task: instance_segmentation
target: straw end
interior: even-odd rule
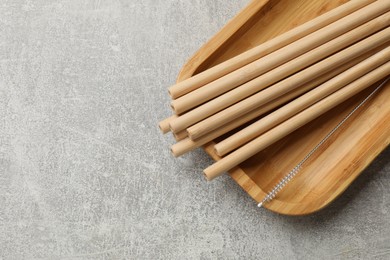
[[[170,130],[170,129],[165,127],[163,122],[161,122],[158,124],[159,130],[160,130],[162,134],[167,134]]]

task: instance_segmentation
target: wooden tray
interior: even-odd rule
[[[390,142],[390,105],[389,101],[390,93],[390,83],[384,88],[351,118],[303,168],[293,181],[270,203],[265,205],[269,210],[286,215],[303,215],[315,212],[326,206],[344,191]],[[346,0],[328,0],[324,1],[302,0],[254,0],[206,44],[185,64],[178,78],[180,81],[245,51],[286,31],[346,2]],[[262,200],[268,191],[303,158],[334,127],[368,94],[369,90],[344,103],[323,116],[293,133],[269,148],[248,160],[230,172],[231,177],[254,199],[258,202]],[[203,148],[216,160],[220,159],[213,152],[213,142]]]

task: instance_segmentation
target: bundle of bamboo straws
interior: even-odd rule
[[[390,0],[354,0],[340,6],[320,16],[250,50],[175,85],[168,90],[173,100],[171,105],[175,115],[160,122],[159,126],[163,133],[171,131],[178,142],[170,148],[175,157],[187,153],[233,131],[230,135],[215,145],[215,151],[222,159],[204,170],[205,178],[212,180],[238,165],[264,149],[390,74]],[[253,122],[241,130],[234,131],[249,122]]]

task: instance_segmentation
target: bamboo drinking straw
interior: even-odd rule
[[[182,131],[178,133],[173,133],[173,135],[176,141],[180,141],[183,140],[188,137],[187,133],[186,131]]]
[[[372,20],[367,23],[356,28],[304,54],[299,57],[288,62],[226,93],[178,117],[170,122],[170,127],[173,132],[181,131],[192,125],[249,96],[290,75],[299,70],[304,68],[329,55],[340,50],[357,41],[389,25],[390,23],[390,12]],[[345,61],[348,56],[341,55],[335,63],[339,63]],[[318,70],[312,76],[323,71],[323,68],[314,67]],[[326,68],[331,69],[334,65],[329,64]],[[197,138],[194,134],[193,139]]]
[[[336,91],[374,69],[390,60],[390,47],[386,48],[364,61],[351,68],[304,95],[296,99],[279,109],[240,131],[216,144],[214,148],[216,152],[219,156],[223,156],[259,136],[279,124],[305,109],[334,92]]]
[[[390,0],[378,0],[373,3],[325,27],[280,49],[266,56],[228,74],[216,80],[177,99],[172,101],[171,105],[176,114],[181,114],[209,100],[234,88],[296,57],[337,37],[390,10]]]
[[[378,51],[383,50],[383,45],[381,47],[362,55],[355,59],[337,67],[329,72],[322,75],[300,87],[290,92],[285,94],[281,97],[276,99],[236,120],[228,123],[206,135],[194,141],[189,138],[186,138],[172,146],[171,150],[174,156],[177,157],[208,143],[216,138],[221,136],[238,127],[268,112],[293,99],[334,77],[369,57]]]
[[[243,117],[219,128],[216,130],[196,140],[192,140],[188,137],[181,141],[171,146],[171,151],[174,156],[177,157],[181,156],[186,153],[208,143],[216,138],[221,136],[238,127],[252,120],[273,109],[281,105],[295,97],[303,93],[307,90],[315,87],[315,83],[313,84],[312,82],[306,86],[302,88],[287,94],[272,102],[268,103],[264,106],[260,108],[249,113]]]
[[[381,66],[324,99],[303,111],[279,125],[233,152],[228,155],[204,170],[205,177],[209,180],[211,180],[217,177],[253,156],[267,147],[281,139],[299,128],[323,114],[371,85],[390,74],[390,62],[388,62]]]
[[[191,139],[199,138],[200,136],[204,135],[226,123],[235,119],[272,100],[286,92],[291,90],[297,87],[304,82],[311,79],[312,77],[330,69],[338,64],[342,64],[349,59],[356,57],[360,54],[386,43],[390,40],[390,27],[389,27],[369,37],[334,55],[288,78],[262,91],[257,93],[246,99],[226,109],[221,111],[198,123],[188,128],[187,131]],[[180,118],[178,118],[171,122],[171,129],[173,123]]]
[[[178,117],[177,115],[174,115],[170,117],[163,120],[159,123],[159,127],[162,133],[165,134],[169,132],[170,132],[171,128],[170,130],[170,122]]]
[[[357,10],[375,1],[376,0],[353,0],[355,1],[350,1],[312,20],[297,27],[270,40],[237,56],[211,68],[186,80],[178,83],[170,88],[169,92],[172,98],[175,99],[194,90],[219,78],[256,60],[297,40],[319,29],[324,27]]]

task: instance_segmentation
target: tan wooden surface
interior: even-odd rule
[[[272,211],[289,215],[301,215],[313,213],[326,206],[344,191],[351,183],[390,142],[390,107],[387,100],[390,95],[390,83],[385,88],[361,109],[307,164],[298,175],[275,200],[264,206]],[[178,78],[180,81],[247,50],[311,19],[346,2],[345,0],[314,1],[308,0],[254,0],[212,39],[195,54],[183,68]],[[368,92],[364,92],[352,98],[258,154],[254,156],[230,172],[233,179],[251,196],[259,202],[278,180],[292,169],[349,111],[361,101]],[[205,150],[216,160],[220,159],[213,152],[214,143],[212,142],[205,146]]]

